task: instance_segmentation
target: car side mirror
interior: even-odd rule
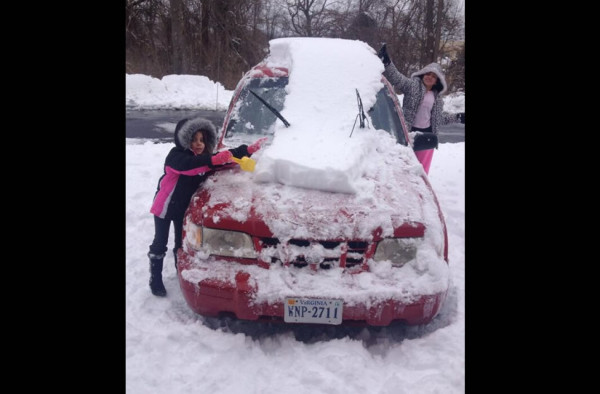
[[[415,132],[413,139],[413,151],[419,151],[437,148],[438,144],[438,135],[430,132],[425,133]]]

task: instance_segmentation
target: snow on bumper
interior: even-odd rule
[[[178,275],[181,289],[190,308],[201,315],[216,316],[222,312],[232,312],[240,319],[252,320],[267,319],[283,319],[285,297],[343,299],[343,323],[358,321],[377,326],[387,326],[394,320],[402,320],[411,325],[428,323],[437,315],[446,297],[449,283],[448,265],[442,261],[431,264],[436,268],[421,271],[408,264],[400,269],[384,264],[377,264],[370,272],[348,273],[339,268],[315,271],[307,268],[275,265],[269,269],[216,259],[198,260],[180,252]]]

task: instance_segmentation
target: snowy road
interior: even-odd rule
[[[221,126],[225,115],[225,111],[191,110],[126,110],[126,138],[139,138],[165,140],[165,142],[171,142],[176,123],[181,119],[192,115],[205,117],[209,119],[216,125]],[[452,143],[465,141],[465,124],[449,124],[441,127],[439,134],[439,143],[451,142]]]

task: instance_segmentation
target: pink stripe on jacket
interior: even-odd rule
[[[161,218],[165,217],[172,195],[180,175],[192,176],[201,175],[209,171],[211,167],[203,166],[189,170],[181,171],[176,170],[170,166],[166,166],[165,171],[165,175],[160,183],[160,188],[155,198],[152,206],[150,212],[155,215]]]

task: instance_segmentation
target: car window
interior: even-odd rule
[[[287,93],[285,87],[288,83],[288,77],[279,77],[277,78],[252,78],[242,89],[239,97],[232,112],[225,137],[227,145],[232,144],[232,145],[254,141],[258,135],[272,135],[274,131],[272,127],[277,119],[276,115],[263,104],[260,100],[250,93],[250,89],[257,94],[278,111],[282,111]]]
[[[390,96],[388,91],[385,86],[377,93],[375,104],[370,108],[368,112],[371,117],[374,128],[386,130],[392,134],[400,144],[407,145],[401,122],[396,110],[393,99]]]
[[[251,143],[260,135],[272,136],[274,132],[273,126],[277,119],[276,115],[265,106],[260,100],[250,93],[250,89],[257,94],[279,112],[283,109],[287,93],[285,88],[289,81],[289,77],[279,77],[277,78],[253,78],[243,87],[231,115],[224,140],[225,144],[229,146],[234,146],[245,143]],[[375,103],[368,112],[372,119],[373,127],[390,132],[400,144],[407,145],[399,118],[393,100],[385,86],[377,94]]]

